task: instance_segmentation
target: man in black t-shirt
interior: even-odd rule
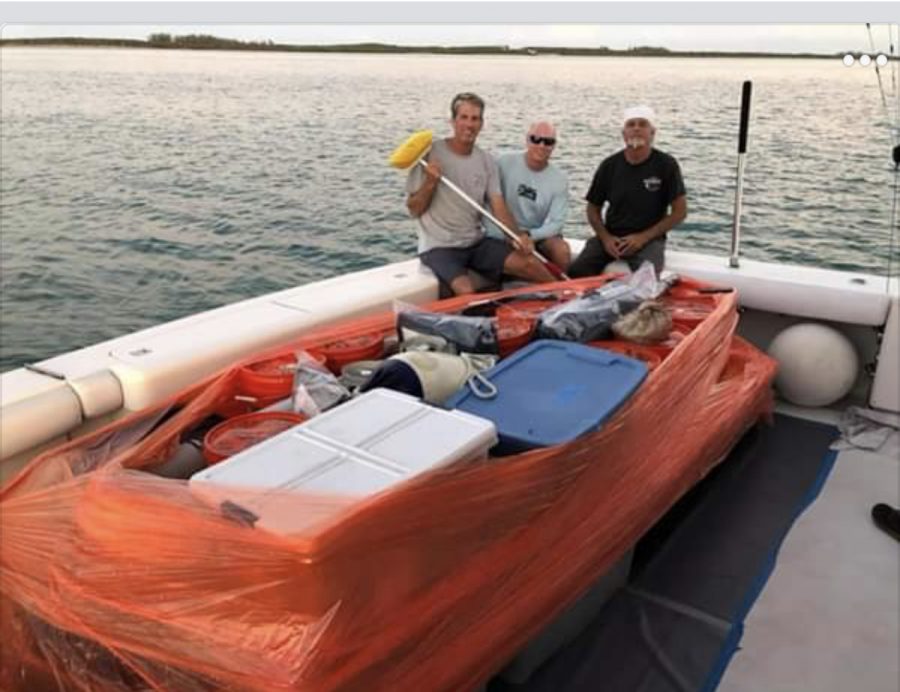
[[[626,109],[622,134],[626,145],[623,150],[605,159],[598,167],[587,195],[587,216],[595,235],[587,241],[581,253],[570,266],[568,273],[572,278],[600,274],[607,264],[616,259],[625,260],[633,271],[646,259],[652,262],[658,274],[663,268],[666,233],[684,220],[687,213],[686,193],[679,165],[673,157],[652,147],[655,132],[653,111],[645,105]]]

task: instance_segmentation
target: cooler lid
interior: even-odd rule
[[[494,423],[463,413],[437,409],[407,395],[376,389],[251,447],[191,476],[192,488],[204,483],[219,486],[268,490],[292,490],[360,497],[374,494],[428,469],[485,453],[498,440]]]
[[[596,429],[626,401],[648,374],[647,366],[639,360],[579,343],[538,339],[483,374],[497,387],[498,395],[490,399],[477,398],[468,387],[464,387],[447,402],[448,408],[455,408],[494,421],[502,439],[516,442],[527,447],[540,447],[567,442]]]
[[[302,428],[306,433],[335,444],[362,451],[390,465],[397,466],[412,474],[485,452],[497,442],[497,432],[493,422],[464,412],[439,409],[409,395],[387,389],[377,388],[306,422]]]

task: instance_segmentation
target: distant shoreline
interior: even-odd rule
[[[682,57],[715,58],[777,58],[832,59],[848,54],[858,56],[860,51],[848,51],[829,54],[813,53],[699,51],[679,51],[649,46],[642,46],[626,49],[544,46],[513,48],[506,46],[410,46],[376,43],[362,43],[327,45],[293,45],[270,42],[248,42],[203,35],[173,36],[158,33],[147,40],[83,38],[72,37],[0,39],[0,47],[23,46],[50,46],[83,47],[209,50],[223,50],[269,52],[407,54],[468,55],[520,55],[525,57],[544,55],[602,57]]]

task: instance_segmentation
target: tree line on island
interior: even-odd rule
[[[370,42],[328,45],[303,45],[281,44],[270,41],[245,41],[202,34],[173,35],[166,33],[152,33],[146,40],[132,39],[113,39],[78,37],[0,39],[0,46],[76,46],[168,49],[338,53],[394,53],[398,54],[417,53],[440,54],[521,55],[602,56],[756,57],[829,58],[848,53],[858,56],[858,52],[850,51],[831,54],[797,53],[702,51],[676,51],[654,46],[637,46],[624,49],[613,49],[606,47],[568,47],[558,46],[513,48],[505,45],[463,46],[438,46],[432,45],[410,46]]]

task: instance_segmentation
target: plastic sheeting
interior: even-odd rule
[[[466,690],[483,682],[638,540],[670,506],[711,469],[750,425],[771,411],[774,361],[735,336],[736,294],[696,295],[696,283],[681,281],[677,303],[702,307],[701,317],[604,428],[570,443],[482,463],[440,468],[364,502],[286,492],[274,503],[305,526],[294,535],[281,536],[254,529],[190,490],[187,483],[150,474],[210,415],[234,399],[237,367],[190,390],[155,410],[135,415],[35,459],[0,492],[0,637],[0,685],[3,689],[144,690],[274,690]],[[319,346],[335,338],[393,331],[394,314],[382,314],[320,331],[272,353]],[[428,305],[429,310],[456,312],[474,299],[465,296]],[[590,289],[604,283],[603,277],[557,284],[561,289]]]

